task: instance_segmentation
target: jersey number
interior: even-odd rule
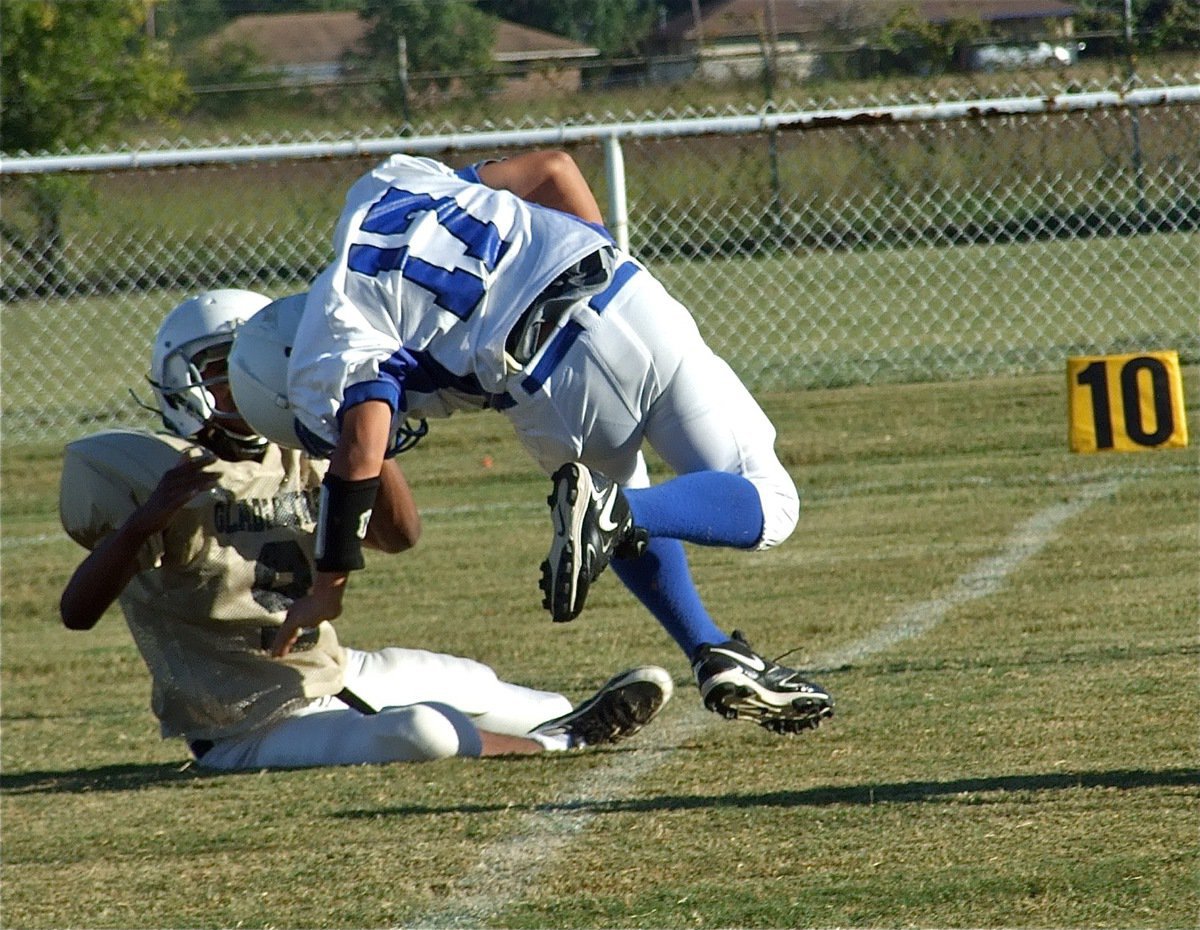
[[[439,197],[392,188],[369,209],[360,227],[363,232],[385,235],[405,234],[418,214],[435,213],[438,224],[464,245],[464,255],[472,261],[469,268],[459,267],[444,268],[410,254],[408,245],[391,248],[368,244],[352,244],[347,255],[350,270],[372,277],[399,269],[404,278],[430,292],[436,305],[463,320],[467,319],[482,300],[485,289],[484,280],[476,271],[493,272],[508,247],[495,225],[472,216],[451,197]],[[447,253],[446,257],[452,261],[458,257]]]

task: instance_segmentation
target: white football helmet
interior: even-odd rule
[[[295,417],[287,396],[288,363],[307,294],[301,293],[270,302],[240,327],[229,356],[229,377],[235,403],[241,415],[256,432],[280,446],[296,449],[303,448],[295,430]]]
[[[229,382],[239,413],[255,431],[277,445],[305,451],[314,457],[329,457],[334,447],[298,422],[288,396],[288,366],[307,296],[302,293],[273,301],[240,326],[228,359]],[[398,417],[392,423],[393,434],[387,456],[411,449],[428,432],[425,420],[411,421]]]
[[[195,437],[209,424],[221,430],[240,445],[263,445],[261,437],[248,437],[232,433],[222,427],[221,418],[231,416],[216,410],[214,397],[207,388],[216,381],[205,381],[200,373],[209,361],[228,355],[238,327],[270,301],[268,297],[251,291],[235,289],[220,289],[205,292],[186,300],[171,311],[159,327],[154,342],[149,380],[165,427],[171,432],[185,438]]]

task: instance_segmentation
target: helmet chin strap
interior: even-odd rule
[[[223,459],[234,461],[261,461],[269,442],[264,437],[257,435],[245,435],[234,433],[221,425],[218,419],[214,417],[207,421],[199,434],[195,437],[197,441],[210,448]]]
[[[226,374],[210,378],[201,377],[197,384],[203,392],[205,406],[209,413],[200,434],[210,437],[212,450],[225,459],[241,461],[250,460],[260,461],[268,443],[267,439],[253,432],[247,433],[237,432],[225,425],[225,421],[235,420],[244,423],[238,413],[219,409],[214,395],[209,388],[215,384],[229,382]],[[228,356],[229,345],[208,350],[210,352],[216,351],[222,359]],[[198,373],[203,363],[202,358],[194,357],[190,360],[190,364]]]

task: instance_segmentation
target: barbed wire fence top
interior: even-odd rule
[[[721,114],[735,125],[710,132],[693,124],[713,116],[670,114],[621,125],[631,248],[691,310],[711,343],[757,391],[1060,370],[1067,355],[1177,348],[1187,362],[1200,359],[1196,312],[1200,297],[1200,86],[1181,84],[1171,104],[1131,103],[1123,92],[1080,108],[1010,106],[992,114],[932,112],[902,120],[869,118],[879,107],[819,107],[804,111],[808,121],[787,123],[785,112]],[[604,140],[585,123],[574,136],[563,124],[477,132],[352,139],[320,157],[299,157],[265,144],[263,153],[222,164],[229,145],[198,146],[215,156],[147,166],[147,153],[121,149],[91,154],[140,157],[133,170],[12,172],[13,158],[0,161],[4,200],[0,326],[3,436],[6,442],[63,441],[104,425],[157,425],[128,395],[145,383],[152,334],[165,313],[191,293],[213,287],[245,287],[276,297],[303,290],[328,258],[334,222],[349,184],[382,156],[378,148],[417,149],[422,139],[445,136],[438,156],[457,166],[533,145],[569,146],[599,193],[606,190]],[[49,228],[36,200],[46,180],[78,188]],[[628,129],[653,122],[656,132]]]

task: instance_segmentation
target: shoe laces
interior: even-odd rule
[[[798,646],[790,649],[778,656],[772,660],[775,664],[781,664],[781,660],[791,655],[800,651],[802,647]]]
[[[732,638],[753,651],[753,647],[750,644],[743,631],[735,629],[732,634]],[[800,651],[802,647],[797,646],[772,659],[767,660],[776,665],[782,664],[781,660],[792,654]]]

